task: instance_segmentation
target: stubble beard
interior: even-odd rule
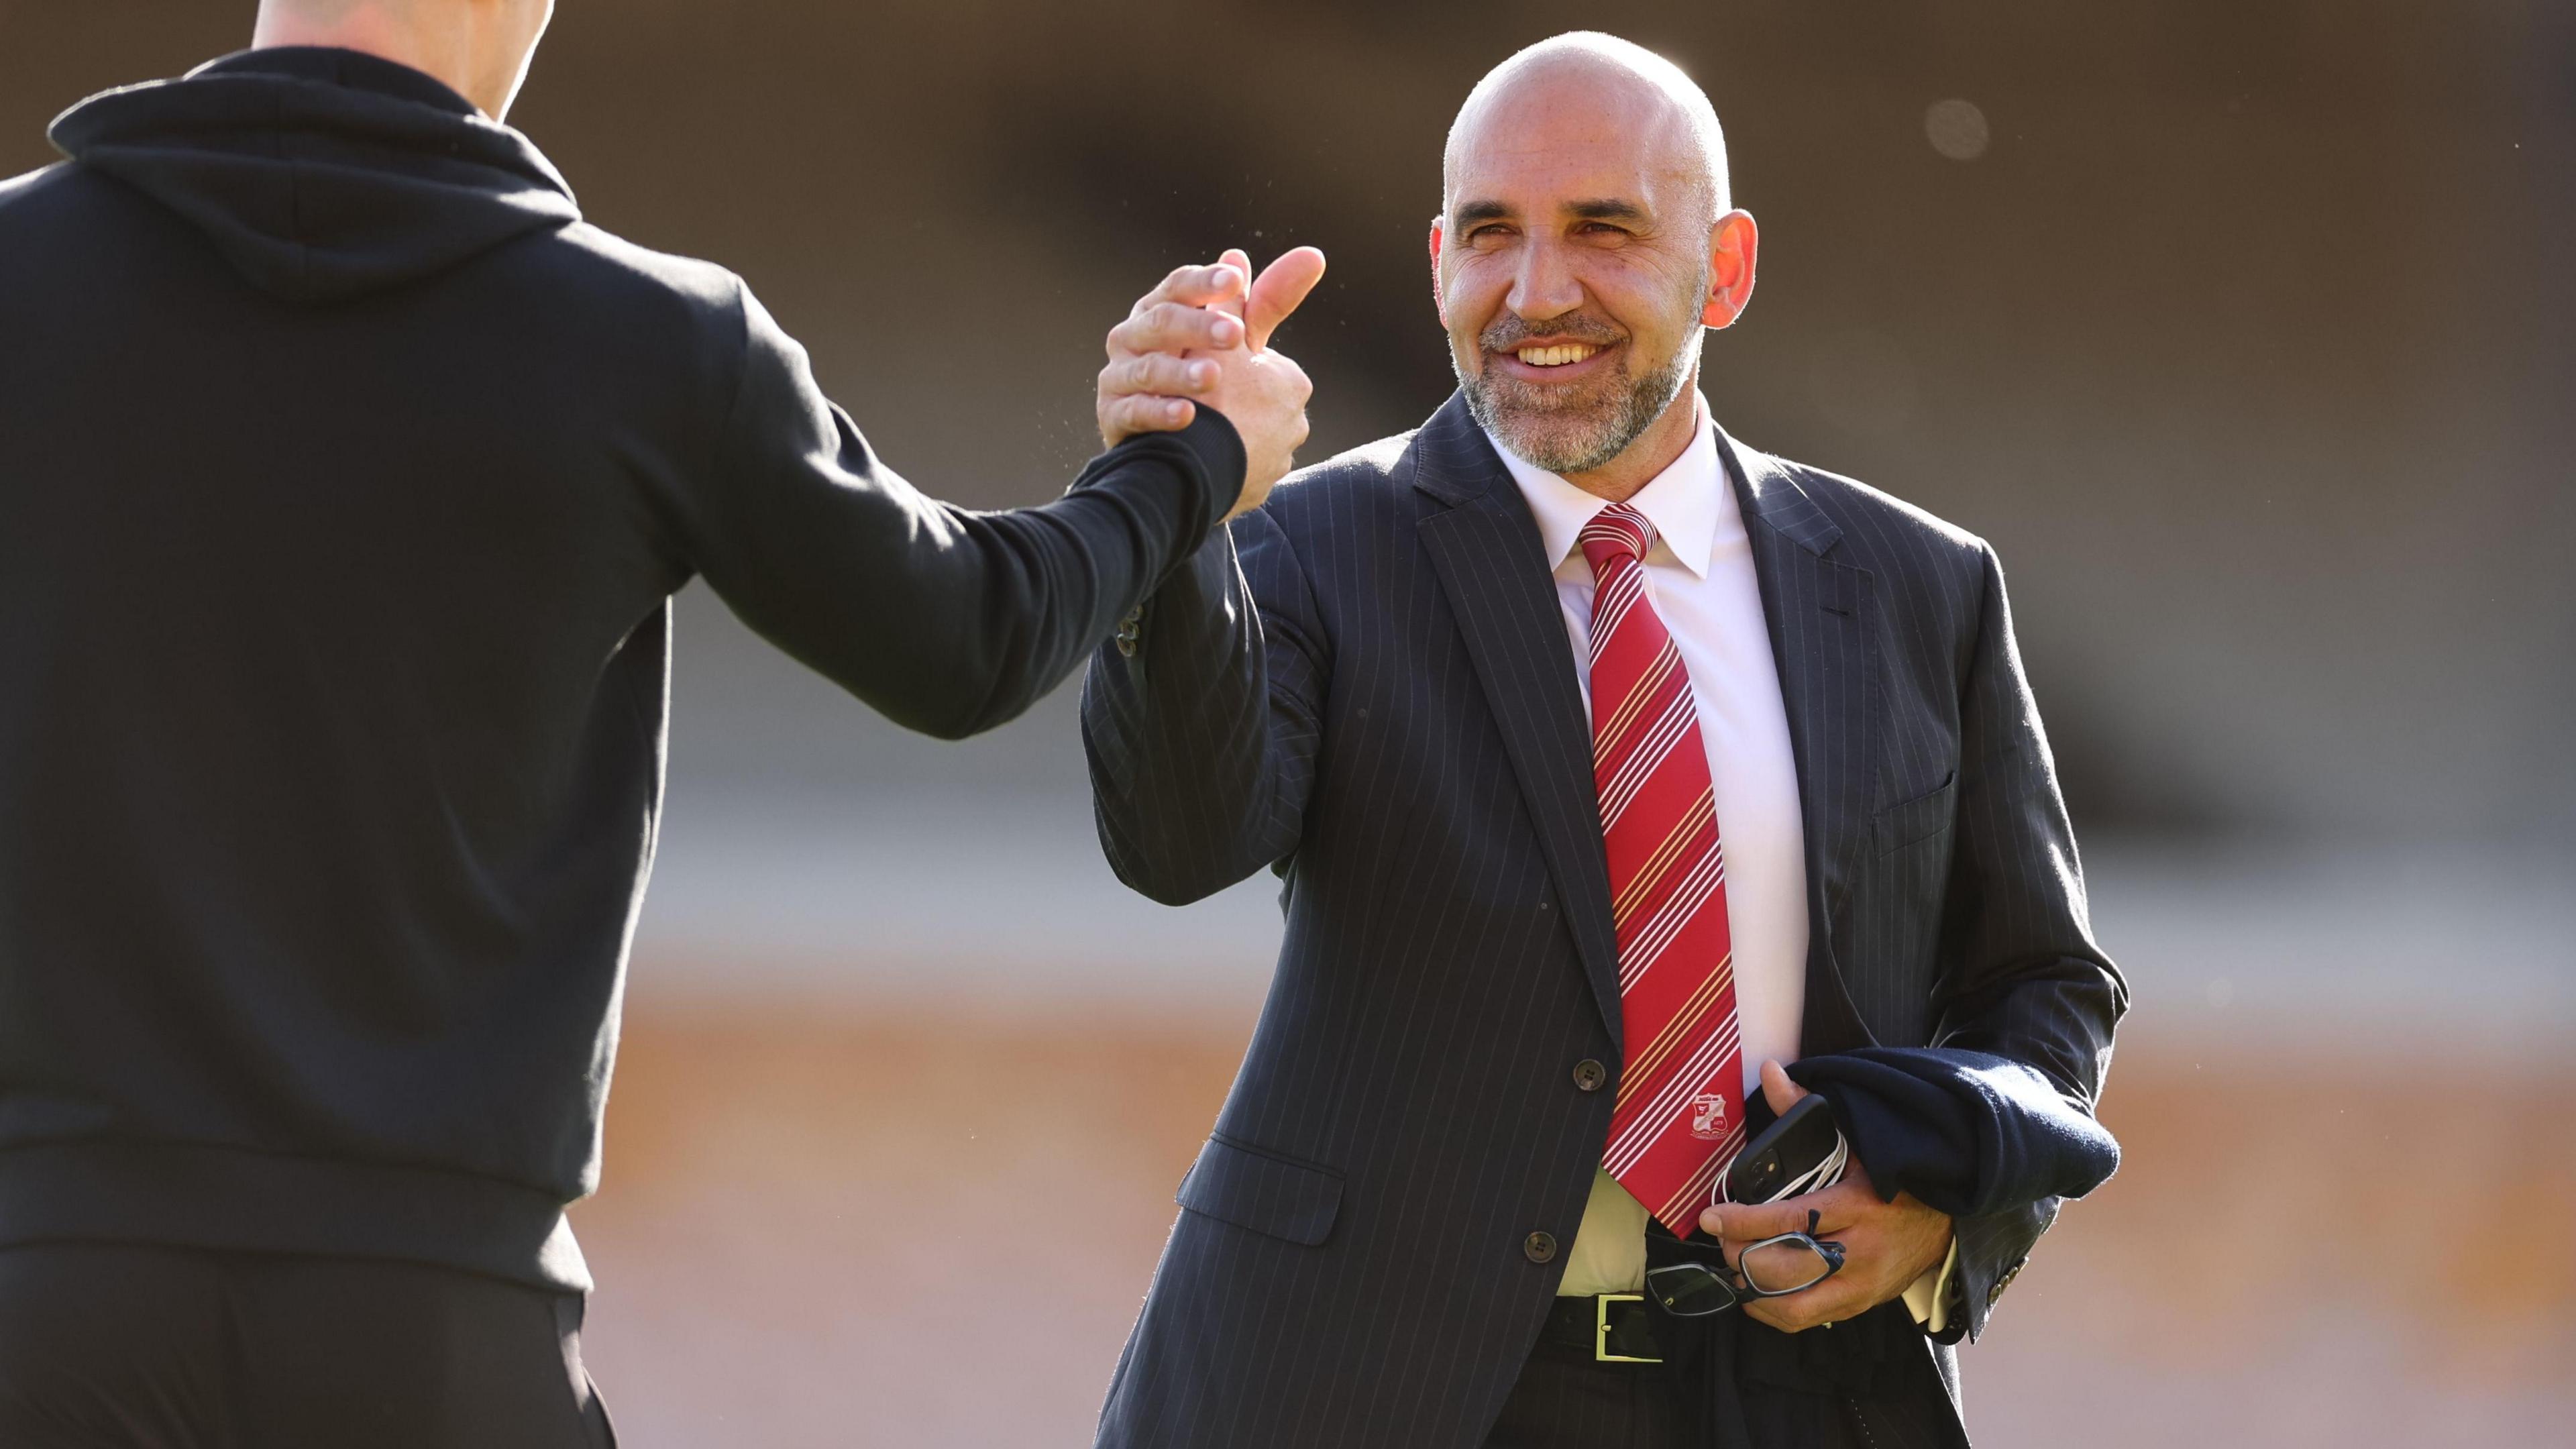
[[[1701,328],[1688,325],[1675,352],[1642,373],[1632,371],[1633,351],[1620,359],[1618,370],[1590,389],[1555,388],[1485,372],[1471,377],[1453,348],[1451,361],[1473,419],[1517,456],[1542,470],[1560,474],[1586,473],[1605,466],[1625,452],[1681,395],[1700,340]],[[1509,350],[1518,336],[1571,332],[1580,340],[1594,340],[1554,319],[1543,329],[1522,327],[1508,316],[1480,336],[1478,346],[1497,352]]]

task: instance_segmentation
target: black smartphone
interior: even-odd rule
[[[1777,1199],[1784,1187],[1810,1175],[1833,1155],[1843,1140],[1823,1096],[1812,1093],[1799,1100],[1736,1156],[1724,1177],[1725,1201],[1753,1206]],[[1811,1191],[1831,1184],[1817,1181],[1804,1189]]]

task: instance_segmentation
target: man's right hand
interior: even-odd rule
[[[1271,333],[1308,295],[1324,273],[1324,255],[1312,248],[1298,248],[1277,259],[1246,287],[1252,270],[1246,253],[1229,250],[1216,266],[1178,268],[1107,336],[1108,363],[1098,377],[1097,412],[1104,443],[1113,446],[1131,435],[1186,427],[1197,404],[1216,408],[1235,427],[1246,449],[1245,484],[1228,519],[1258,506],[1289,468],[1308,431],[1304,409],[1313,387],[1296,363],[1267,346]]]

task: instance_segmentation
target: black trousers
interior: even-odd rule
[[[1543,1342],[1534,1349],[1485,1444],[1485,1449],[1701,1449],[1682,1390],[1668,1366],[1596,1362],[1588,1352]],[[1747,1432],[1756,1449],[1964,1449],[1964,1441],[1926,1355],[1914,1391],[1889,1394],[1802,1392],[1760,1382],[1740,1386]]]
[[[10,1449],[300,1449],[306,1445],[379,1449],[610,1449],[614,1436],[578,1353],[583,1299],[444,1269],[406,1264],[105,1245],[40,1245],[0,1250],[0,1444]]]
[[[1485,1440],[1485,1449],[1691,1449],[1684,1401],[1664,1366],[1595,1362],[1589,1353],[1541,1342],[1523,1368],[1500,1418]]]

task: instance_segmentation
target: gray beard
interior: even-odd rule
[[[1452,362],[1473,419],[1513,453],[1541,470],[1561,474],[1590,472],[1615,460],[1678,399],[1688,373],[1689,349],[1699,346],[1699,330],[1691,329],[1684,349],[1657,367],[1634,377],[1606,408],[1581,413],[1543,407],[1535,390],[1490,376],[1469,377],[1452,354]]]

